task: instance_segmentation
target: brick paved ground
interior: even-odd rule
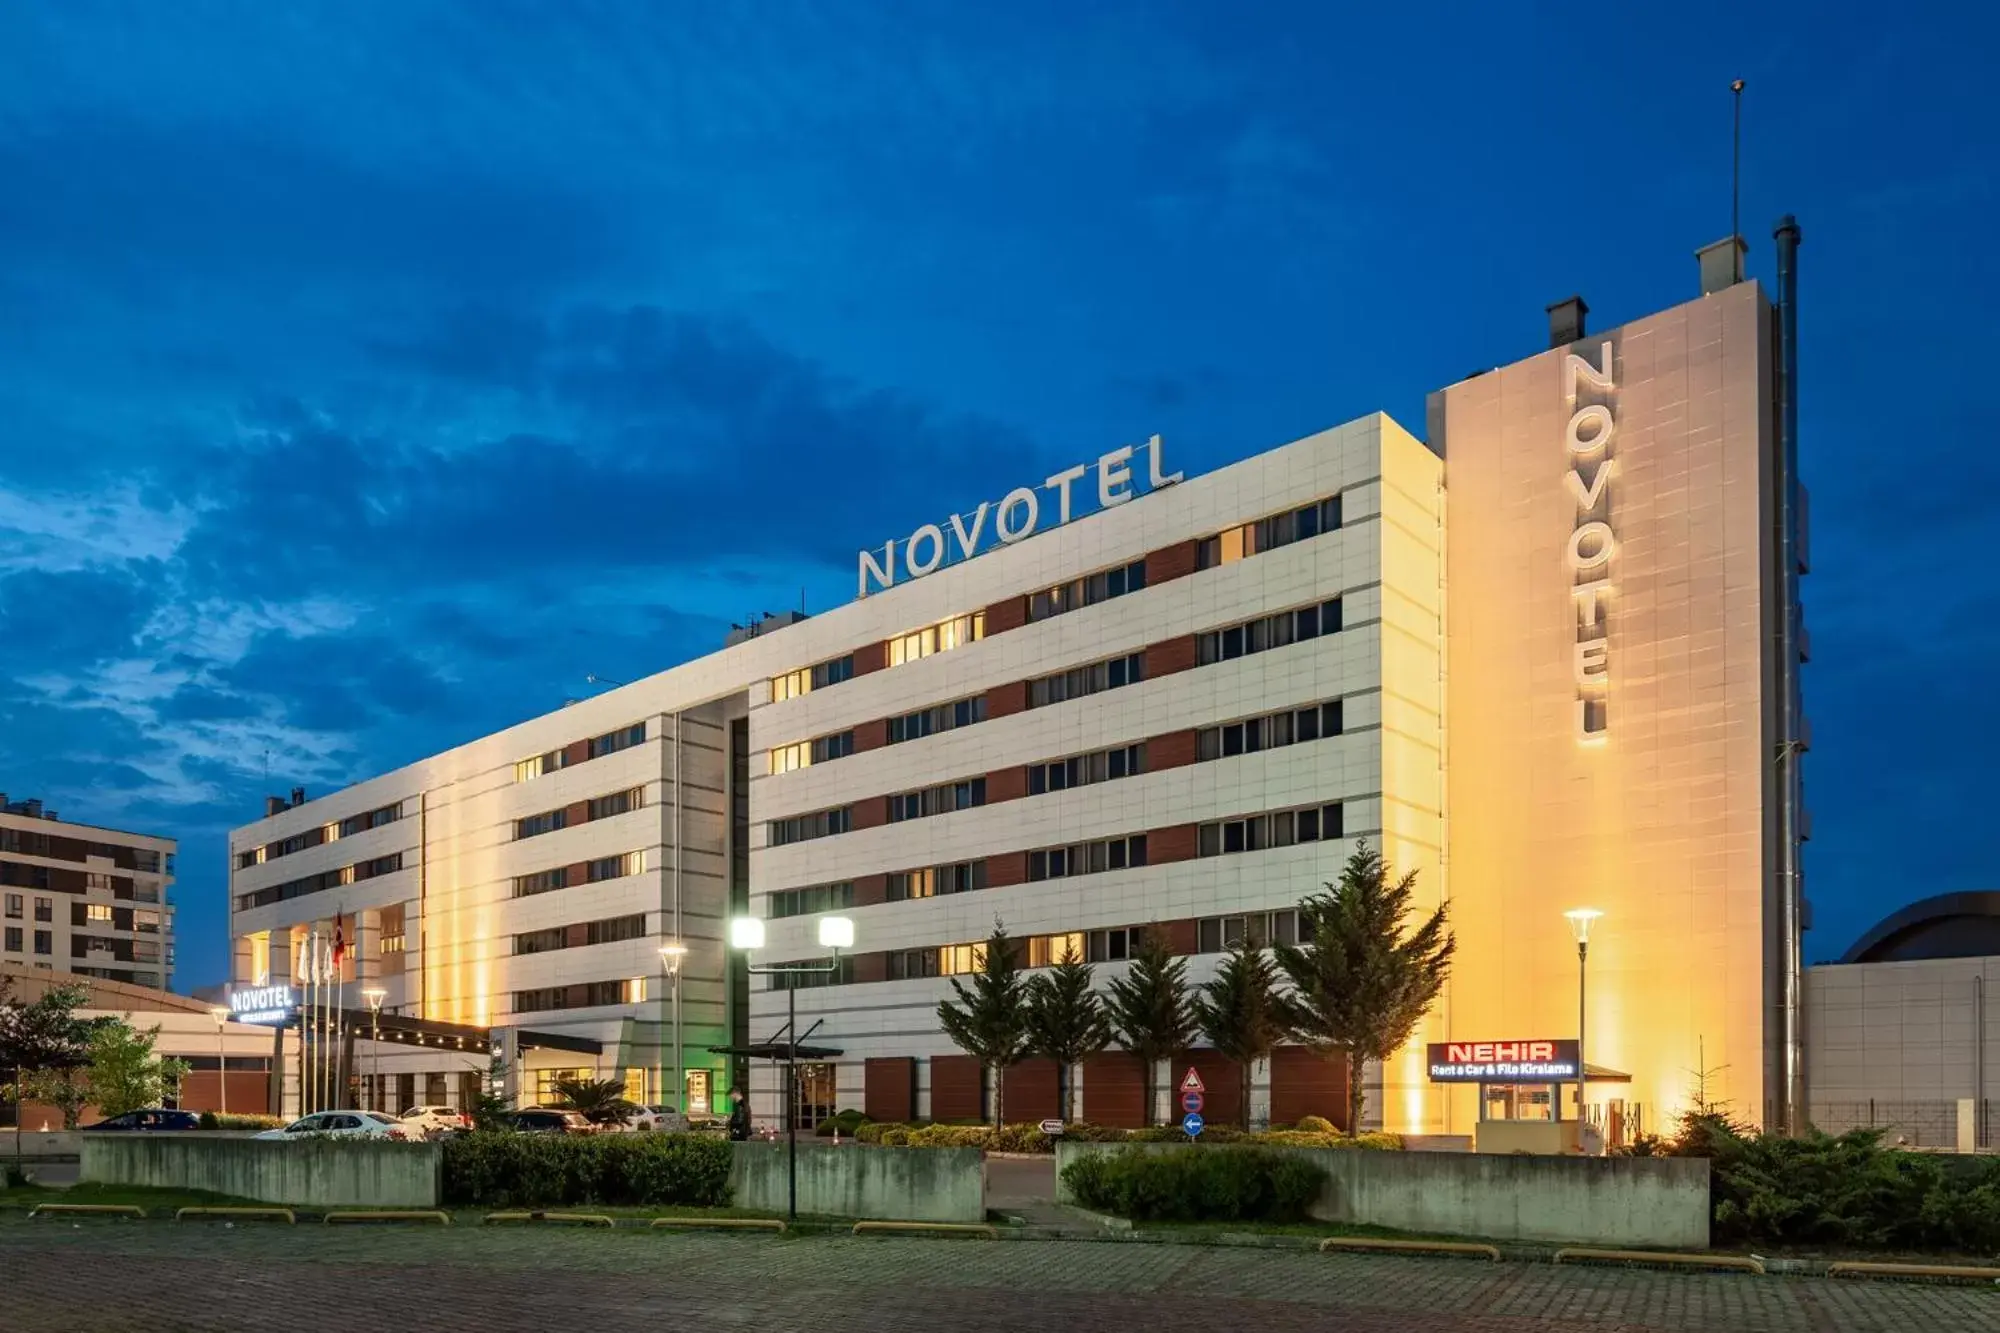
[[[0,1221],[0,1328],[10,1333],[170,1333],[236,1330],[352,1333],[357,1327],[506,1331],[702,1322],[763,1332],[962,1333],[1030,1329],[1061,1333],[1171,1333],[1244,1328],[1273,1333],[1539,1333],[1543,1330],[1713,1330],[1719,1333],[2000,1333],[2000,1292],[1960,1288],[1314,1254],[1280,1251],[1118,1243],[754,1237],[525,1229],[346,1229],[13,1220]]]

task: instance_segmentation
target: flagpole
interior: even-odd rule
[[[305,1114],[312,1114],[318,1110],[318,1079],[317,1066],[319,1047],[318,1031],[320,994],[319,933],[316,924],[309,939],[310,956],[308,965],[311,988],[310,1029],[312,1038],[308,1053],[307,1071],[308,1079],[308,1099]]]
[[[311,1115],[311,1034],[315,1015],[314,970],[313,961],[315,953],[316,931],[314,926],[301,943],[300,961],[304,992],[301,1027],[300,1116]]]

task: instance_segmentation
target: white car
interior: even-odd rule
[[[471,1117],[456,1109],[441,1105],[414,1106],[402,1114],[399,1123],[416,1138],[435,1138],[447,1133],[467,1131],[472,1128]]]
[[[688,1119],[673,1107],[664,1105],[640,1106],[625,1123],[625,1129],[643,1132],[685,1132],[689,1129]]]
[[[282,1128],[265,1131],[254,1136],[257,1140],[274,1141],[317,1135],[336,1137],[379,1138],[401,1141],[416,1139],[421,1136],[383,1113],[357,1110],[337,1110],[320,1112],[305,1116]]]

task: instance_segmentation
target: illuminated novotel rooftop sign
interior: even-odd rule
[[[287,1020],[297,1004],[295,993],[289,985],[271,985],[233,991],[230,996],[231,1017],[236,1021],[255,1023],[280,1023]]]
[[[948,521],[952,540],[948,543],[943,525],[925,523],[900,542],[892,540],[879,549],[859,552],[857,597],[895,585],[899,575],[910,580],[981,553],[990,517],[992,536],[1006,546],[1036,533],[1043,515],[1041,491],[1053,492],[1058,525],[1081,515],[1073,505],[1073,485],[1095,471],[1098,510],[1135,499],[1134,455],[1142,449],[1148,454],[1145,492],[1181,481],[1182,474],[1165,472],[1161,439],[1155,434],[1144,445],[1120,447],[1100,456],[1094,464],[1079,464],[1048,477],[1039,487],[1017,487],[996,503],[983,500],[969,516],[953,514]]]

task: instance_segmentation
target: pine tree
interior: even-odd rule
[[[1239,1065],[1241,1121],[1248,1128],[1253,1064],[1268,1055],[1285,1033],[1284,1013],[1276,991],[1277,971],[1262,950],[1244,936],[1228,951],[1213,980],[1200,989],[1192,1003],[1199,1023],[1211,1046]]]
[[[1153,1124],[1155,1113],[1154,1073],[1160,1060],[1173,1060],[1195,1044],[1197,1025],[1189,997],[1185,960],[1172,955],[1162,930],[1154,927],[1145,930],[1127,973],[1107,984],[1106,1016],[1118,1043],[1142,1061],[1145,1102],[1144,1123]]]
[[[1299,904],[1299,945],[1276,948],[1277,961],[1294,988],[1285,1001],[1286,1021],[1300,1040],[1323,1058],[1345,1057],[1349,1083],[1349,1134],[1359,1134],[1364,1102],[1363,1070],[1366,1060],[1384,1061],[1403,1046],[1436,999],[1448,976],[1456,941],[1446,926],[1446,909],[1442,904],[1413,932],[1406,932],[1417,875],[1413,871],[1392,882],[1383,856],[1362,841],[1343,868],[1339,882]]]
[[[978,1059],[993,1076],[993,1121],[997,1129],[1003,1122],[1004,1072],[1022,1059],[1028,1048],[1027,984],[1019,966],[1014,944],[997,918],[993,932],[984,943],[970,991],[955,977],[950,984],[958,1002],[941,1001],[936,1012],[941,1027],[957,1047]]]
[[[1080,1061],[1105,1049],[1112,1037],[1101,998],[1092,990],[1093,970],[1071,952],[1052,969],[1029,980],[1027,988],[1029,1050],[1057,1062],[1060,1113],[1066,1120],[1076,1120],[1074,1068]]]

